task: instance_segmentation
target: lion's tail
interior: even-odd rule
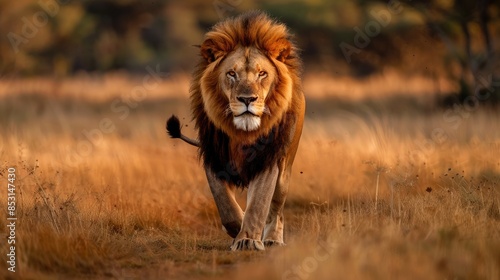
[[[181,127],[179,119],[174,115],[173,115],[167,120],[166,124],[166,128],[167,132],[171,138],[179,138],[187,143],[197,147],[201,146],[200,145],[198,141],[190,138],[186,136],[181,133]]]

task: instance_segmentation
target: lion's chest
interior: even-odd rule
[[[261,165],[264,163],[257,160],[262,160],[262,156],[263,156],[262,152],[266,147],[257,143],[252,145],[244,145],[236,143],[238,144],[229,145],[229,152],[230,156],[229,161],[234,169],[236,171],[240,174],[244,173],[246,170],[251,169],[252,165]]]
[[[267,136],[259,138],[254,144],[244,144],[232,142],[227,137],[225,141],[216,141],[212,142],[213,146],[205,150],[203,154],[205,165],[210,167],[213,172],[221,179],[241,187],[247,187],[250,182],[259,174],[276,163],[285,153],[286,145],[274,131]],[[215,137],[220,140],[222,135]]]
[[[276,164],[280,159],[284,157],[289,146],[290,140],[288,132],[292,118],[285,118],[283,122],[273,128],[267,135],[259,137],[256,141],[250,144],[241,144],[241,142],[235,141],[222,131],[210,125],[207,130],[200,130],[201,152],[206,167],[210,168],[213,173],[220,179],[241,187],[247,187],[252,180],[263,171],[270,168]]]

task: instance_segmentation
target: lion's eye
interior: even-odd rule
[[[264,77],[267,76],[267,72],[263,71],[260,71],[259,74],[260,77]]]
[[[230,71],[226,73],[228,74],[227,75],[231,77],[236,77],[236,73],[234,71]]]

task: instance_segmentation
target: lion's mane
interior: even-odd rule
[[[285,156],[295,122],[303,101],[300,78],[301,70],[301,62],[286,26],[271,19],[263,12],[252,12],[239,17],[228,19],[217,24],[205,36],[204,43],[200,46],[201,54],[200,61],[194,73],[190,89],[191,99],[191,109],[198,133],[200,145],[200,154],[206,168],[210,168],[219,178],[239,186],[246,186],[259,173]],[[227,99],[221,91],[219,84],[219,66],[226,56],[236,49],[242,47],[254,47],[267,56],[277,70],[278,77],[266,100],[266,105],[271,113],[262,115],[261,127],[254,131],[244,131],[236,129],[231,120],[225,112],[228,103]],[[207,106],[203,101],[202,90],[208,91],[210,98],[215,98],[214,106]],[[201,79],[204,75],[208,75],[208,85],[202,89]],[[211,115],[217,119],[209,118],[206,110],[213,110]]]

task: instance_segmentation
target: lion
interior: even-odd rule
[[[190,139],[181,133],[179,120],[174,114],[167,122],[167,130],[172,138],[179,138],[199,148],[209,186],[214,198],[224,230],[234,239],[230,250],[265,250],[266,246],[285,245],[283,236],[284,224],[283,210],[288,190],[292,167],[302,132],[305,110],[305,102],[300,79],[302,65],[290,33],[285,25],[272,19],[265,12],[253,11],[218,23],[206,34],[200,49],[201,54],[200,61],[193,75],[190,89],[191,110],[199,140]],[[244,213],[235,199],[236,188],[247,188],[247,206]]]

